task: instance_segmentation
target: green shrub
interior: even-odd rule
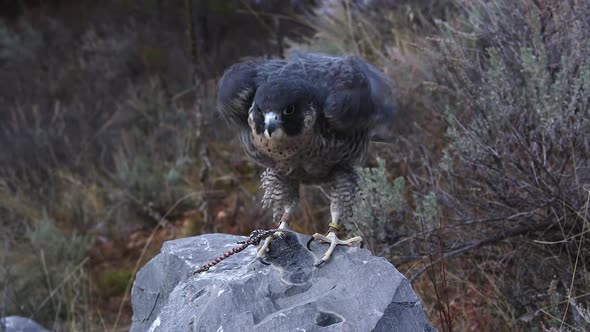
[[[98,283],[98,287],[99,291],[105,294],[110,295],[123,295],[126,290],[129,283],[134,277],[132,270],[112,270],[104,273],[102,277]]]
[[[89,319],[87,309],[90,289],[86,266],[88,252],[93,245],[92,237],[75,233],[68,235],[56,227],[54,221],[48,218],[44,218],[37,221],[26,233],[25,242],[16,244],[7,251],[2,250],[2,259],[5,263],[0,268],[0,275],[7,277],[0,280],[0,288],[7,290],[7,301],[6,305],[8,315],[17,315],[34,318],[49,327],[57,319],[76,324],[84,324],[85,320]]]
[[[390,180],[390,176],[386,169],[384,159],[377,159],[377,168],[363,168],[358,171],[362,177],[361,188],[362,197],[354,207],[354,222],[346,226],[349,230],[354,231],[358,230],[375,254],[391,256],[393,254],[388,245],[395,243],[405,234],[406,228],[403,222],[408,209],[405,197],[406,187],[404,177],[399,177],[392,181]]]
[[[447,248],[473,245],[508,244],[518,254],[506,264],[508,275],[503,286],[506,294],[512,294],[511,302],[518,316],[537,309],[545,302],[532,303],[520,295],[545,287],[551,274],[556,273],[568,297],[586,293],[590,290],[587,265],[572,263],[589,254],[583,235],[588,224],[587,216],[590,150],[590,23],[586,18],[590,13],[590,2],[569,3],[553,1],[539,2],[526,0],[458,1],[463,12],[458,21],[441,24],[442,37],[437,39],[434,48],[438,99],[445,101],[440,108],[447,120],[450,143],[435,176],[437,197],[453,220],[453,232],[448,234],[445,244]],[[575,318],[571,309],[558,320],[576,326]],[[555,317],[543,315],[535,318],[535,323],[553,321]]]

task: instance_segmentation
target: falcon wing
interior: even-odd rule
[[[311,53],[295,53],[286,60],[278,59],[257,62],[248,61],[235,64],[226,70],[218,85],[217,111],[225,119],[232,124],[247,126],[248,111],[252,103],[256,90],[260,84],[277,79],[304,79],[316,85],[320,94],[324,96],[324,102],[321,109],[329,127],[333,130],[344,134],[359,130],[369,130],[373,139],[382,140],[378,134],[386,132],[397,109],[394,97],[392,81],[371,65],[357,57],[337,57]]]
[[[217,111],[229,124],[240,126],[248,126],[248,111],[252,104],[257,86],[256,80],[257,72],[257,63],[254,61],[245,61],[231,66],[225,71],[223,77],[218,81],[217,96]]]
[[[395,90],[393,80],[387,77],[373,66],[357,58],[356,61],[361,71],[368,79],[368,84],[370,99],[372,107],[372,111],[370,114],[369,127],[372,141],[390,142],[393,140],[393,133],[392,129],[395,116],[399,110],[399,106],[395,96]]]
[[[324,114],[331,127],[338,131],[347,132],[363,129],[373,132],[379,127],[390,123],[397,109],[393,96],[393,85],[391,81],[371,65],[356,57],[347,57],[333,65],[330,77],[333,84],[330,88],[323,109]]]
[[[358,57],[337,57],[311,53],[295,53],[287,65],[280,69],[282,73],[292,74],[297,73],[315,84],[320,88],[325,90],[325,99],[322,110],[329,127],[335,131],[343,133],[359,130],[369,130],[374,138],[380,139],[375,136],[383,126],[389,127],[397,108],[394,96],[393,82],[374,67]]]

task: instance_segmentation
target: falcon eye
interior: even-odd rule
[[[294,113],[295,111],[295,105],[290,105],[290,106],[286,108],[283,112],[284,115],[290,115]]]

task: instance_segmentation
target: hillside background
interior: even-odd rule
[[[361,55],[395,80],[401,110],[394,129],[395,143],[372,145],[370,160],[363,167],[365,199],[355,209],[355,223],[346,226],[349,233],[363,236],[374,254],[386,257],[411,280],[433,325],[443,331],[583,331],[590,329],[590,217],[590,2],[575,0],[428,0],[302,1],[18,0],[0,0],[0,316],[17,315],[29,317],[56,331],[127,331],[130,321],[129,289],[136,271],[158,252],[164,240],[213,232],[247,235],[256,228],[272,228],[270,214],[260,208],[259,177],[262,170],[245,156],[236,137],[214,113],[216,81],[228,65],[246,57],[279,57],[296,50]],[[325,232],[329,202],[322,187],[305,187],[292,228],[303,233]]]

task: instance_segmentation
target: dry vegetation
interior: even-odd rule
[[[348,231],[363,234],[374,253],[388,258],[412,280],[432,323],[442,331],[528,330],[533,331],[583,331],[590,328],[590,259],[588,243],[590,190],[590,4],[586,1],[485,0],[375,1],[370,5],[334,1],[321,7],[322,15],[309,16],[296,7],[278,8],[208,3],[208,21],[196,29],[198,42],[191,57],[186,36],[186,8],[160,1],[120,2],[98,6],[63,1],[46,7],[27,6],[21,18],[0,20],[0,207],[0,314],[27,315],[58,331],[124,329],[129,319],[128,284],[136,269],[157,252],[163,240],[215,231],[247,235],[252,229],[270,226],[270,217],[258,204],[258,169],[245,155],[222,123],[212,115],[215,79],[222,68],[242,56],[262,55],[302,48],[338,54],[359,54],[371,60],[396,80],[401,109],[394,145],[375,144],[370,165],[363,169],[365,198],[356,208],[356,219]],[[320,188],[310,187],[303,189],[301,205],[293,225],[298,232],[324,231],[328,202]],[[199,89],[192,88],[191,67],[198,75]],[[245,35],[259,38],[240,45]],[[229,13],[234,15],[229,21],[218,18]],[[196,14],[194,23],[202,23],[204,18]]]

